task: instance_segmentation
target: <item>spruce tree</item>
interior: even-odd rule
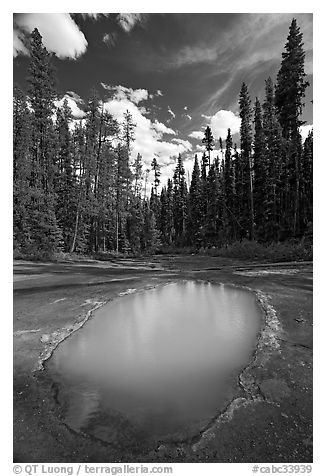
[[[167,182],[166,199],[166,240],[167,244],[171,244],[175,236],[174,222],[173,217],[173,202],[174,204],[173,195],[173,181],[169,178]]]
[[[28,82],[28,94],[32,112],[30,124],[31,130],[31,184],[30,225],[32,237],[32,247],[38,251],[54,252],[58,250],[62,243],[61,231],[58,225],[55,214],[56,204],[56,197],[54,191],[55,165],[55,136],[52,118],[54,110],[54,100],[56,96],[54,86],[55,82],[53,68],[51,62],[51,56],[43,45],[41,35],[35,28],[31,35],[30,58]]]
[[[31,159],[30,152],[31,146],[30,113],[28,109],[26,98],[22,91],[17,88],[14,89],[13,112],[13,228],[14,246],[16,250],[26,250],[30,244],[32,231],[30,227],[30,201]]]
[[[313,209],[313,131],[310,131],[307,137],[304,142],[303,150],[302,169],[302,177],[301,181],[302,185],[301,196],[301,203],[303,222],[303,229],[307,235],[307,232],[312,233]]]
[[[206,149],[208,153],[208,165],[210,168],[210,153],[213,149],[214,139],[211,128],[208,125],[205,130],[204,137],[202,140],[202,142],[205,146]]]
[[[304,69],[304,65],[305,53],[303,49],[303,36],[297,24],[297,20],[293,18],[289,30],[289,32],[285,46],[285,50],[282,54],[283,59],[277,77],[277,82],[275,92],[275,103],[278,113],[283,135],[287,139],[293,140],[293,134],[297,133],[299,126],[303,124],[300,118],[304,105],[303,100],[305,96],[305,91],[309,84],[305,79],[306,75]]]
[[[185,239],[186,223],[187,199],[187,187],[185,179],[185,172],[182,159],[181,154],[179,154],[176,167],[174,172],[173,179],[173,209],[174,225],[176,240],[178,244],[183,244]]]
[[[253,194],[256,238],[261,241],[265,239],[264,219],[265,221],[265,210],[264,206],[266,197],[267,163],[266,164],[267,156],[265,145],[265,139],[263,127],[262,114],[260,102],[258,98],[256,98],[254,112],[254,128],[253,159]]]
[[[234,235],[234,224],[233,226],[234,218],[234,177],[232,159],[232,150],[233,144],[231,132],[231,128],[228,128],[225,149],[225,159],[224,182],[224,188],[225,210],[225,217],[226,223],[223,224],[226,232],[227,237],[230,238]]]
[[[57,199],[56,208],[56,216],[59,224],[62,231],[63,245],[65,251],[69,251],[72,242],[74,223],[72,210],[74,209],[73,197],[75,190],[75,178],[73,174],[72,158],[73,160],[72,140],[69,125],[72,119],[72,114],[66,99],[62,107],[57,109],[56,128],[56,132],[57,136],[56,141],[57,146],[56,169],[55,190]]]
[[[188,240],[191,244],[195,244],[198,249],[200,247],[201,239],[202,217],[201,189],[200,178],[200,171],[197,154],[196,153],[188,197],[187,231]]]
[[[263,221],[263,237],[264,241],[278,241],[281,237],[281,230],[287,226],[288,217],[287,215],[288,185],[286,164],[282,163],[283,157],[282,130],[278,120],[275,104],[274,87],[271,78],[267,78],[265,88],[265,100],[263,104],[263,113],[264,153],[265,161],[261,164],[263,167],[264,180]]]
[[[142,157],[140,153],[138,153],[134,162],[132,165],[133,169],[133,175],[135,182],[134,188],[134,192],[136,196],[141,196],[142,184],[143,173],[142,168],[143,168]]]
[[[304,64],[305,54],[303,48],[302,34],[297,24],[296,19],[293,18],[285,46],[285,50],[282,54],[282,59],[281,67],[278,73],[275,94],[275,102],[277,109],[282,130],[283,137],[288,141],[286,155],[283,159],[287,161],[289,191],[287,220],[292,224],[290,233],[294,236],[299,236],[302,232],[301,228],[302,220],[300,206],[300,188],[302,149],[301,139],[299,129],[304,122],[300,119],[304,105],[305,91],[309,83],[305,78]]]
[[[241,122],[240,131],[240,138],[241,158],[243,177],[243,188],[242,192],[243,206],[243,211],[242,225],[246,232],[247,237],[250,239],[254,239],[254,220],[253,197],[252,174],[252,140],[251,117],[252,117],[251,102],[247,86],[244,82],[241,88],[239,101]]]
[[[218,234],[218,229],[221,224],[221,219],[218,215],[218,206],[219,192],[217,173],[216,168],[214,163],[210,167],[207,179],[207,192],[208,202],[207,213],[204,228],[206,245],[212,246],[217,244]]]

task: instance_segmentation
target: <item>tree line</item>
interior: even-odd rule
[[[189,246],[197,248],[226,245],[244,239],[254,240],[264,243],[299,238],[310,232],[312,221],[312,183],[313,135],[311,131],[303,142],[300,132],[305,93],[308,83],[305,78],[302,33],[293,18],[275,85],[269,77],[265,83],[265,97],[261,102],[257,97],[253,105],[246,83],[242,84],[239,99],[239,107],[241,123],[239,147],[234,143],[231,130],[226,131],[226,138],[214,139],[211,128],[207,126],[202,139],[205,150],[201,157],[195,156],[190,186],[188,190],[182,156],[178,157],[173,176],[160,188],[160,165],[155,157],[146,170],[140,154],[131,162],[135,126],[131,114],[126,110],[123,123],[118,123],[105,108],[96,91],[92,91],[87,105],[85,119],[71,128],[72,114],[66,99],[61,107],[55,107],[56,94],[54,72],[51,63],[51,56],[43,45],[42,38],[36,28],[31,35],[29,73],[27,94],[14,88],[13,123],[14,245],[16,250],[26,253],[63,251],[85,253],[114,251],[139,253],[152,252],[163,246]],[[148,177],[152,169],[155,181],[147,198]]]

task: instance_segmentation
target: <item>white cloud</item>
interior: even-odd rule
[[[136,24],[141,22],[145,19],[145,15],[141,13],[119,13],[117,20],[120,25],[122,29],[128,33],[134,28]]]
[[[174,118],[176,117],[175,113],[171,110],[170,106],[168,106],[168,111],[171,115],[173,119]]]
[[[218,141],[219,138],[225,139],[227,136],[227,131],[229,127],[233,135],[240,131],[241,119],[235,114],[231,111],[224,110],[220,110],[212,116],[200,115],[208,120],[208,124],[211,128],[215,141]],[[204,131],[200,131],[196,130],[191,132],[188,136],[195,139],[202,140],[204,136]]]
[[[60,59],[69,58],[75,59],[86,52],[88,43],[84,35],[79,28],[70,15],[66,13],[29,13],[25,14],[17,14],[14,19],[15,26],[14,35],[14,55],[19,53],[26,54],[25,50],[21,48],[21,44],[17,41],[22,39],[25,33],[31,33],[36,28],[38,29],[43,38],[43,42],[48,51],[55,53]]]
[[[238,116],[231,111],[224,110],[220,110],[211,117],[210,122],[210,126],[215,140],[218,140],[220,136],[223,139],[227,137],[227,129],[230,128],[232,134],[239,132],[240,128],[241,120]]]
[[[133,122],[136,124],[135,131],[135,140],[132,151],[132,160],[135,158],[138,152],[142,155],[145,166],[149,166],[154,156],[156,156],[162,168],[171,163],[171,157],[177,157],[179,153],[184,153],[188,152],[192,149],[192,145],[187,141],[179,139],[169,142],[162,140],[164,134],[176,135],[174,131],[158,121],[153,122],[143,114],[138,106],[127,97],[114,97],[104,102],[104,109],[111,113],[114,118],[121,122],[124,120],[124,114],[127,110],[131,113]]]
[[[313,129],[313,125],[304,125],[300,127],[300,133],[302,137],[302,139],[304,142],[307,137],[309,132]]]
[[[156,93],[157,96],[163,96],[163,95],[162,91],[158,89]]]
[[[24,36],[19,30],[15,29],[13,31],[13,56],[15,57],[20,53],[26,55],[30,54],[29,53],[22,40],[23,40]]]
[[[177,138],[175,138],[171,140],[176,143],[184,146],[186,150],[191,150],[192,148],[192,146],[190,142],[189,141]]]
[[[106,33],[103,37],[103,42],[108,46],[115,46],[117,37],[116,33],[112,32],[110,33]]]
[[[196,152],[203,152],[201,153],[205,152],[206,149],[204,145],[198,145],[200,144],[196,145]]]
[[[201,114],[201,118],[202,117],[209,120],[214,116],[210,115]]]
[[[136,104],[140,103],[140,102],[148,99],[149,95],[148,91],[144,89],[136,89],[128,88],[124,86],[120,85],[116,86],[106,85],[105,83],[101,83],[102,87],[108,91],[111,91],[113,94],[113,98],[120,100],[127,99]]]
[[[77,105],[84,103],[81,99],[77,94],[73,92],[69,92],[64,95],[63,98],[54,102],[56,107],[62,107],[65,100],[67,100],[68,105],[72,111],[72,115],[73,119],[77,119],[77,120],[81,119],[85,117],[85,112]]]
[[[148,91],[144,89],[135,89],[137,90],[133,90],[130,95],[130,100],[136,104],[137,104],[140,102],[148,99]]]
[[[163,134],[176,135],[176,133],[173,129],[169,128],[162,123],[156,120],[155,120],[152,126],[156,131]]]
[[[200,140],[204,137],[204,135],[203,131],[194,131],[189,134],[189,137]]]
[[[74,99],[75,102],[80,104],[84,105],[84,101],[78,94],[73,91],[67,91],[66,94],[67,95]]]
[[[111,14],[107,13],[81,13],[82,16],[85,20],[88,17],[93,18],[91,19],[96,20],[103,16],[106,17],[107,17]]]

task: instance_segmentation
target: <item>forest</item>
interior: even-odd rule
[[[72,127],[72,113],[66,100],[61,108],[54,105],[58,96],[51,54],[44,47],[40,33],[35,28],[30,39],[30,58],[27,92],[14,87],[13,110],[13,239],[15,256],[51,256],[57,253],[75,253],[92,256],[109,253],[140,254],[184,250],[191,252],[226,249],[240,243],[265,246],[288,243],[311,243],[313,211],[313,131],[303,140],[299,130],[304,123],[301,119],[307,83],[304,67],[305,54],[302,34],[294,18],[289,30],[275,83],[268,77],[265,82],[265,97],[253,101],[245,82],[239,89],[239,116],[241,120],[239,145],[235,143],[230,128],[225,133],[225,137],[214,137],[208,125],[203,132],[204,153],[195,155],[191,180],[188,188],[182,156],[177,157],[173,176],[162,187],[159,158],[154,156],[150,166],[154,174],[154,183],[150,184],[148,178],[150,169],[142,161],[141,152],[132,162],[135,124],[129,111],[125,112],[124,121],[119,123],[103,108],[103,104],[95,88],[90,92],[85,119]],[[212,151],[220,151],[216,158],[212,158]]]

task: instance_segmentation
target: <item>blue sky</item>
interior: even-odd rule
[[[294,13],[234,13],[230,14],[214,13],[116,14],[49,14],[28,13],[14,15],[14,82],[24,89],[28,62],[28,48],[24,45],[27,34],[37,26],[48,50],[53,52],[58,82],[57,87],[61,97],[67,97],[76,118],[82,118],[86,100],[93,86],[97,89],[107,109],[120,121],[126,109],[130,110],[137,125],[133,154],[141,153],[147,166],[155,155],[163,166],[162,173],[163,180],[172,173],[176,154],[183,153],[187,170],[191,170],[194,154],[201,151],[201,135],[204,128],[209,124],[217,141],[220,135],[224,140],[229,126],[237,142],[240,122],[238,116],[238,95],[243,81],[247,82],[253,103],[256,96],[264,100],[264,82],[270,75],[275,81],[290,23],[294,16],[301,28],[306,54],[306,72],[311,85],[308,89],[303,117],[308,126],[312,124],[312,14]]]

